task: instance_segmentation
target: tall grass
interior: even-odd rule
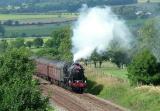
[[[126,69],[120,69],[118,70],[116,66],[109,63],[105,63],[101,70],[101,68],[94,68],[93,65],[88,65],[90,66],[85,67],[85,72],[88,79],[88,87],[86,91],[87,92],[91,93],[100,97],[108,100],[118,104],[131,110],[132,111],[160,111],[160,87],[150,86],[140,86],[134,87],[130,86],[129,82],[127,78],[127,73]],[[112,72],[116,73],[112,75]],[[109,70],[109,71],[107,70],[108,68]]]

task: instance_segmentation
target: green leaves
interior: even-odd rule
[[[1,53],[6,51],[6,50],[8,47],[8,42],[5,40],[1,40],[0,43],[0,51]]]
[[[42,98],[39,89],[36,85],[36,83],[32,80],[32,76],[34,72],[35,67],[33,61],[29,59],[29,57],[28,50],[24,48],[19,48],[21,49],[13,49],[3,54],[0,58],[0,111],[45,111],[48,106],[48,98]]]
[[[54,59],[58,59],[67,61],[71,61],[72,60],[72,56],[71,49],[72,48],[71,41],[71,31],[69,27],[65,27],[58,29],[52,33],[51,37],[53,38],[49,39],[48,40],[45,44],[45,48],[41,50],[36,54],[39,56],[45,56],[49,57],[48,56]]]
[[[153,84],[155,85],[160,84],[157,80],[158,79],[160,80],[160,78],[158,78],[156,77],[160,77],[158,73],[159,73],[157,65],[158,65],[155,57],[150,51],[146,50],[145,50],[141,52],[140,52],[134,57],[132,62],[131,63],[128,68],[128,72],[129,72],[128,76],[132,84],[138,84],[136,83],[147,84]]]
[[[158,38],[158,31],[155,25],[157,23],[154,21],[149,21],[147,22],[146,22],[144,26],[139,30],[139,38],[140,36],[139,40],[139,44],[141,49],[146,48],[150,50],[154,50],[152,49],[157,45],[159,44],[155,44],[155,43]]]
[[[42,38],[36,38],[35,40],[34,38],[33,45],[38,48],[39,47],[43,46],[43,42],[44,43]]]
[[[25,46],[24,41],[25,40],[21,38],[17,38],[13,41],[11,41],[11,46],[9,47],[13,48],[17,48],[24,47]]]

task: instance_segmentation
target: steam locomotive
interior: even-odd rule
[[[86,82],[84,74],[84,68],[78,63],[69,63],[62,61],[56,61],[50,60],[43,58],[38,58],[34,59],[36,63],[36,72],[37,76],[44,78],[48,80],[52,83],[56,84],[62,87],[71,89],[72,90],[77,92],[82,93],[86,86]]]

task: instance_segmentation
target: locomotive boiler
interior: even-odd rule
[[[43,77],[44,78],[48,80],[52,83],[56,84],[62,87],[72,89],[74,91],[82,93],[86,86],[86,82],[84,74],[84,68],[78,63],[70,63],[62,61],[58,61],[50,60],[43,58],[37,58],[35,59],[36,65],[36,72],[37,76]]]

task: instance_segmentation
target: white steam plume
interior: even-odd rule
[[[74,25],[73,29],[72,46],[73,44],[72,52],[74,56],[74,61],[78,60],[79,59],[84,58],[84,59],[90,56],[95,49],[97,49],[98,52],[101,52],[106,51],[106,50],[109,46],[110,41],[114,38],[119,38],[123,41],[123,45],[127,45],[129,39],[130,33],[128,29],[125,25],[123,21],[118,19],[118,17],[113,13],[109,7],[100,8],[100,7],[89,8],[86,6],[84,6],[81,10],[81,12],[77,22]]]

